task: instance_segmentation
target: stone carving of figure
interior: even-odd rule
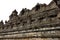
[[[22,9],[21,14],[19,15],[23,15],[25,11],[25,9]]]
[[[2,19],[0,22],[0,25],[1,29],[4,29],[4,24]]]
[[[4,24],[3,21],[2,19],[0,23],[3,24]]]
[[[6,20],[5,23],[8,23]]]
[[[38,11],[39,8],[40,10],[40,4],[38,2],[37,4],[32,10]]]
[[[15,10],[14,10],[10,16],[10,19],[14,17],[15,16],[19,16],[17,14],[19,13]]]

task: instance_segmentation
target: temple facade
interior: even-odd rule
[[[23,8],[21,11],[19,15],[17,14],[19,13],[15,10],[11,12],[13,13],[9,16],[9,20],[4,22],[6,23],[4,25],[3,21],[4,20],[0,21],[0,40],[60,40],[60,0],[52,0],[50,4],[49,5],[43,4],[36,3],[38,4],[30,10],[26,8]]]

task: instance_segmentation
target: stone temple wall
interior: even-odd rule
[[[18,13],[15,9],[9,17],[9,20],[4,22],[6,23],[4,24],[2,20],[0,23],[0,40],[60,40],[60,1],[58,0],[53,0],[49,5],[43,4],[36,3],[38,4],[30,10],[25,8],[23,9],[22,10],[18,16]]]

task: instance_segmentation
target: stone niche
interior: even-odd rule
[[[60,0],[53,0],[59,8],[60,8]]]

